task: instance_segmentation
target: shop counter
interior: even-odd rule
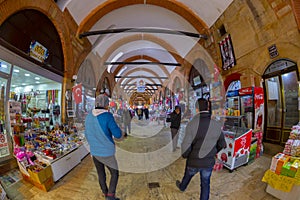
[[[300,186],[298,186],[294,185],[291,190],[290,192],[284,192],[280,190],[275,189],[269,185],[268,185],[266,189],[266,192],[279,199],[284,200],[300,200]]]
[[[90,152],[89,150],[89,146],[86,142],[68,152],[62,156],[60,157],[50,161],[49,159],[42,158],[38,158],[46,162],[51,165],[52,170],[53,174],[53,181],[55,182],[57,181],[70,171],[81,162],[82,159]]]

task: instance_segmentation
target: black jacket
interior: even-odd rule
[[[171,123],[170,128],[179,129],[181,121],[181,111],[178,115],[174,110],[170,115],[170,121]]]
[[[192,120],[190,121],[186,127],[184,139],[182,143],[182,155],[187,158],[187,166],[197,168],[210,168],[214,166],[215,162],[215,155],[222,149],[226,147],[225,137],[221,131],[222,123],[211,119],[211,115],[208,113],[201,113],[194,116]],[[190,151],[187,150],[190,149]]]

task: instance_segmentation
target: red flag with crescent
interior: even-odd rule
[[[75,86],[72,88],[72,90],[74,98],[76,104],[78,104],[82,102],[82,84],[79,84]]]

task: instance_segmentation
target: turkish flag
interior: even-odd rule
[[[82,102],[82,84],[79,84],[75,86],[72,88],[72,90],[74,98],[76,104],[78,104]]]

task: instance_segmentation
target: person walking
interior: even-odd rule
[[[196,103],[196,113],[197,113],[187,125],[184,139],[181,146],[182,150],[182,157],[187,158],[185,170],[184,175],[181,181],[177,180],[176,185],[181,192],[185,191],[193,176],[199,172],[200,174],[201,185],[201,189],[200,200],[208,200],[210,193],[210,180],[213,169],[215,162],[215,157],[217,153],[221,150],[226,147],[226,144],[223,133],[221,132],[222,122],[211,119],[211,115],[209,110],[210,102],[203,98],[199,98]]]
[[[106,200],[118,200],[120,199],[115,197],[119,174],[117,161],[115,157],[115,143],[113,138],[122,138],[122,132],[116,123],[112,114],[108,110],[109,100],[107,96],[102,94],[97,96],[95,100],[95,109],[91,110],[86,117],[85,124],[85,136],[87,140],[90,147],[90,152],[95,166],[97,171],[99,184],[102,191],[104,195]],[[106,173],[105,168],[108,168],[111,176],[109,186],[107,186],[106,181]]]
[[[131,134],[131,125],[132,115],[130,110],[127,109],[129,108],[125,107],[123,111],[123,115],[122,118],[124,119],[122,119],[124,127],[124,132],[126,138],[128,134]]]
[[[172,148],[173,152],[176,151],[178,140],[178,131],[180,127],[181,121],[181,110],[180,106],[175,106],[175,108],[173,112],[171,113],[168,121],[171,122],[170,129],[171,127],[172,144]]]

